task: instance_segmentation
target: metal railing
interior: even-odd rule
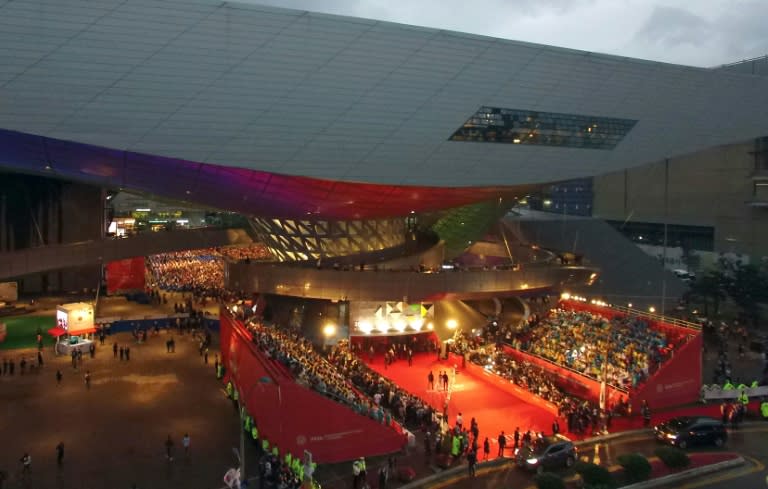
[[[697,331],[701,331],[702,327],[700,324],[665,315],[652,313],[632,308],[621,306],[604,306],[610,309],[615,310],[633,317],[638,317],[658,321],[663,323]]]

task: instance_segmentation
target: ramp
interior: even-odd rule
[[[518,216],[504,218],[504,223],[509,231],[525,241],[545,248],[582,255],[588,263],[600,269],[600,275],[595,284],[588,288],[574,291],[599,297],[610,303],[626,306],[630,302],[637,308],[655,307],[661,309],[663,282],[666,282],[666,304],[669,309],[680,299],[687,289],[686,285],[671,272],[663,268],[659,260],[648,255],[605,222],[598,219],[569,216],[565,217],[541,212],[528,211]]]

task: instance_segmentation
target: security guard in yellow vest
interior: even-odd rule
[[[732,384],[730,380],[727,380],[725,384],[722,389],[723,390],[732,390],[735,388],[733,384]]]
[[[264,454],[270,453],[269,452],[269,444],[268,440],[264,439],[262,439],[262,450]]]
[[[761,404],[760,408],[762,417],[767,420],[768,420],[768,399],[764,399]]]
[[[232,382],[228,382],[226,385],[225,390],[227,397],[231,398],[233,394],[233,386]]]
[[[749,403],[749,399],[745,391],[743,390],[742,390],[738,398],[738,402],[740,402],[744,407],[746,409]]]
[[[254,442],[257,442],[258,440],[259,432],[257,427],[255,423],[251,425],[251,435]]]
[[[285,456],[284,457],[284,462],[287,467],[291,467],[292,461],[292,456],[290,452],[286,452]]]

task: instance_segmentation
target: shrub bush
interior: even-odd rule
[[[679,469],[687,467],[690,465],[690,458],[685,452],[677,448],[671,447],[658,447],[654,453],[669,469]]]
[[[651,464],[648,461],[643,455],[635,453],[637,454],[623,454],[618,457],[618,463],[623,467],[625,476],[628,482],[631,483],[641,482],[646,480],[650,477],[652,470]]]
[[[617,486],[610,472],[604,467],[591,463],[579,462],[574,467],[577,473],[581,476],[584,483],[584,487],[590,489],[604,488],[609,489]]]
[[[554,473],[546,472],[535,476],[535,481],[537,489],[565,489],[565,483],[561,476]]]

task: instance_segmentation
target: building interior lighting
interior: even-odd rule
[[[336,333],[337,329],[335,325],[331,323],[327,323],[323,328],[323,333],[327,339],[328,338],[334,336]]]
[[[373,329],[373,325],[370,322],[366,321],[360,321],[357,326],[359,330],[366,334],[370,334]]]

